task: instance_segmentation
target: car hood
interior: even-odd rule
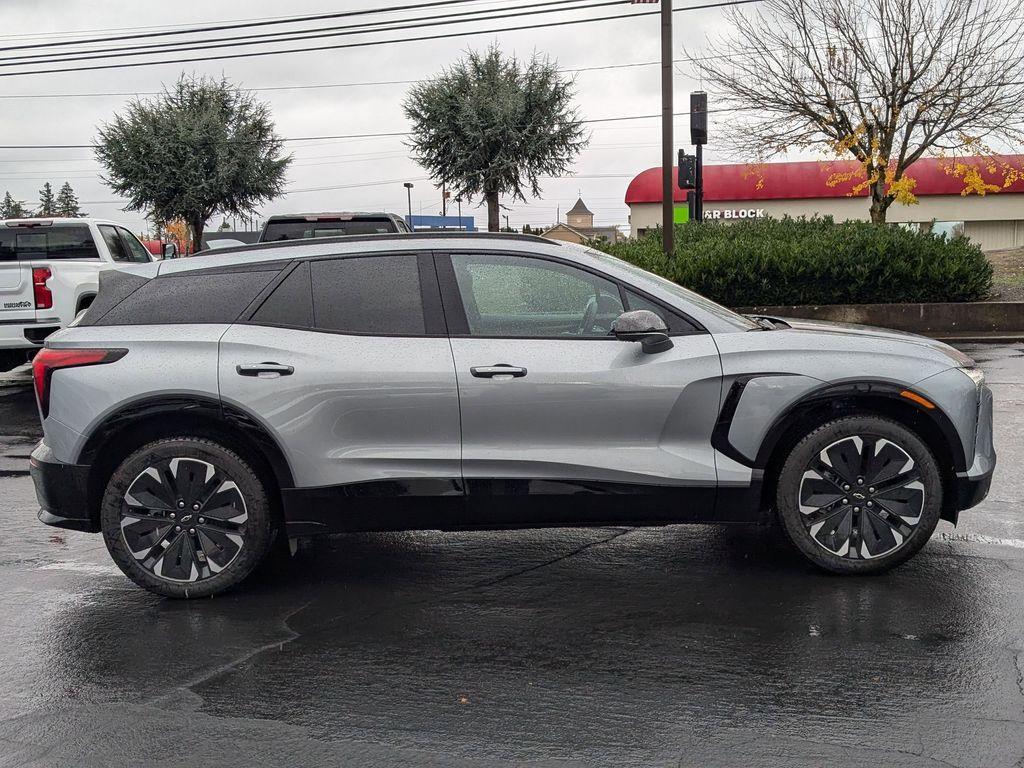
[[[921,348],[922,353],[948,358],[951,366],[972,367],[976,364],[971,357],[947,344],[921,335],[895,330],[849,323],[758,315],[773,321],[780,321],[793,330],[804,332],[828,333],[834,335],[848,335],[910,344]]]

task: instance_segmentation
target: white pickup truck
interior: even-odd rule
[[[148,250],[129,230],[111,221],[82,218],[41,218],[0,220],[0,372],[26,360],[32,351],[41,347],[47,336],[70,323],[81,310],[89,306],[97,293],[99,271],[113,262],[148,262],[154,260]]]

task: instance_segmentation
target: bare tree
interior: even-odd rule
[[[708,55],[690,58],[694,69],[718,94],[721,106],[737,111],[729,117],[727,142],[740,149],[757,148],[760,160],[797,150],[825,151],[841,157],[850,154],[860,163],[854,193],[869,191],[871,221],[883,222],[893,201],[915,203],[910,165],[926,154],[950,157],[950,172],[964,179],[965,190],[983,193],[1000,189],[984,178],[983,170],[1015,178],[1019,171],[997,157],[996,150],[1019,146],[1024,138],[1021,121],[1024,104],[1024,15],[1013,0],[769,0],[750,13],[731,7],[732,31],[710,42]],[[954,159],[967,153],[991,156],[983,168]]]

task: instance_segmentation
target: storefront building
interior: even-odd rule
[[[791,216],[831,216],[838,220],[869,220],[869,204],[866,190],[850,196],[859,180],[835,181],[858,168],[854,161],[813,161],[788,163],[709,165],[704,167],[704,218],[720,220]],[[917,161],[906,174],[916,180],[914,192],[919,202],[911,206],[893,202],[886,215],[889,223],[929,225],[936,231],[967,236],[987,251],[1024,246],[1024,170],[1018,178],[1009,178],[1006,168],[1024,169],[1024,154],[998,158],[993,173],[991,161],[984,157],[957,160],[977,168],[985,182],[1000,190],[961,195],[966,183],[953,172],[951,160],[929,158]],[[631,230],[636,236],[661,225],[661,168],[652,168],[639,173],[628,186],[624,202],[629,206]],[[674,202],[680,214],[686,206],[686,192],[674,185]]]

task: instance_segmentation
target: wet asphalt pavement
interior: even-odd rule
[[[946,522],[916,559],[882,578],[844,578],[824,576],[755,531],[706,527],[355,535],[320,540],[280,572],[263,576],[243,591],[207,601],[170,602],[137,589],[111,564],[100,537],[41,526],[25,460],[38,431],[31,391],[22,384],[0,384],[0,766],[441,766],[544,765],[571,766],[1024,766],[1024,364],[1024,345],[965,347],[985,368],[996,397],[998,468],[990,497],[955,529]]]

